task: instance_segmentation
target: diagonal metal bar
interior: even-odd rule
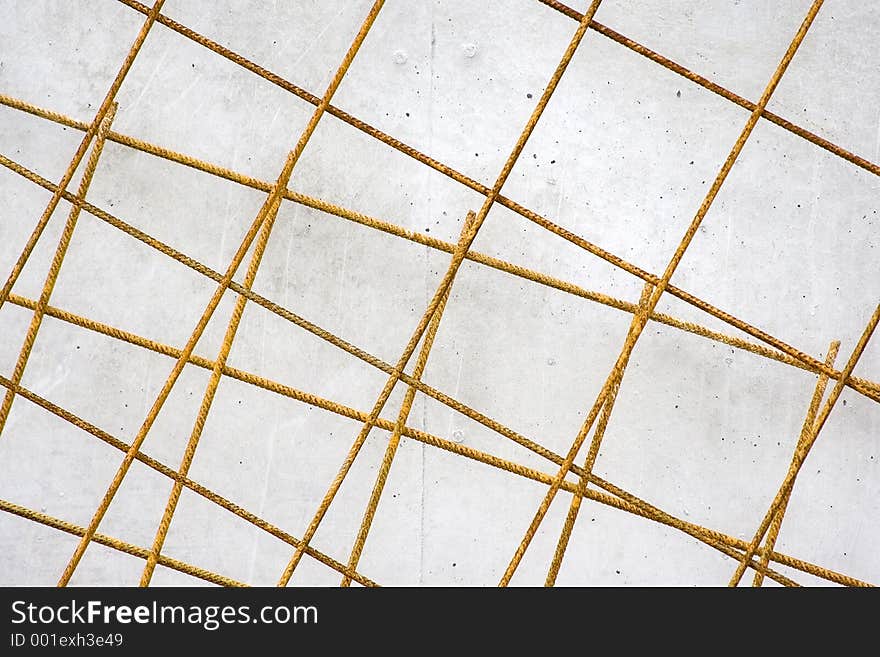
[[[0,499],[0,510],[5,512],[75,536],[82,536],[85,532],[85,528],[28,508]],[[233,579],[170,557],[162,554],[159,563],[163,566],[217,585],[231,587],[244,587],[248,585]],[[113,537],[97,533],[93,537],[94,542],[135,557],[146,559],[149,554],[148,550]]]
[[[755,110],[757,105],[720,85],[692,71],[668,58],[598,22],[592,21],[591,29],[644,57],[751,112]],[[766,109],[761,113],[763,118],[790,132],[871,173],[880,176],[880,166]],[[582,13],[557,0],[537,0],[576,21],[581,19]]]

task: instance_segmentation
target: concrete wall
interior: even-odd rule
[[[502,193],[649,272],[662,272],[747,119],[749,112],[593,31],[587,34]],[[837,367],[846,362],[880,295],[878,177],[766,121],[760,121],[672,281],[677,285],[822,361],[832,339],[843,341]],[[786,472],[816,380],[815,374],[652,322],[635,348],[598,458],[596,473],[676,516],[745,539],[751,537]],[[333,101],[340,108],[491,187],[577,25],[538,1],[388,0]],[[624,312],[467,261],[456,279],[424,381],[552,450],[565,454],[621,348],[631,317]],[[383,585],[497,584],[547,486],[404,438],[358,569]],[[396,362],[448,265],[449,254],[285,201],[254,290],[387,362]],[[313,106],[158,24],[151,32],[119,94],[115,130],[272,182],[313,112]],[[190,476],[294,535],[301,535],[359,430],[361,423],[231,379],[221,381]],[[145,17],[116,1],[0,0],[0,92],[90,122]],[[880,407],[848,389],[834,409],[798,481],[778,543],[780,551],[868,580],[880,581],[877,515],[880,496]],[[605,0],[596,20],[756,102],[807,11],[810,2]],[[182,348],[215,287],[214,283],[84,212],[52,298],[52,305]],[[88,200],[218,271],[224,271],[266,194],[109,142],[88,195]],[[483,196],[327,115],[295,168],[290,188],[443,240],[457,241],[466,212],[479,209]],[[877,102],[880,71],[867,51],[880,27],[880,10],[870,2],[826,1],[768,109],[874,162],[880,161]],[[166,1],[164,13],[320,97],[370,6],[370,2]],[[172,366],[174,359],[47,317],[21,383],[125,441],[132,440]],[[25,400],[17,399],[0,440],[0,498],[81,525],[87,524],[122,458],[121,453]],[[735,562],[680,531],[592,502],[583,504],[558,584],[718,585],[727,582]],[[230,365],[368,412],[387,375],[251,303],[231,351]],[[164,553],[252,584],[274,584],[292,548],[185,490]],[[477,237],[473,249],[633,303],[643,282],[496,204]],[[0,585],[55,584],[78,539],[9,514],[0,514]],[[0,152],[57,183],[82,137],[79,131],[0,106]],[[312,544],[345,563],[390,434],[374,429]],[[135,463],[99,531],[149,548],[171,486],[163,476]],[[434,400],[418,395],[409,422],[414,427],[552,474],[556,466]],[[144,451],[177,468],[210,373],[187,367],[144,445]],[[4,168],[0,172],[0,271],[5,279],[51,195]],[[71,582],[136,585],[144,561],[93,543]],[[560,493],[512,583],[542,584],[571,496]],[[13,292],[37,299],[70,205],[62,201]],[[7,302],[0,311],[0,373],[10,377],[32,312]],[[215,359],[235,298],[229,293],[195,352]],[[657,310],[747,338],[693,307],[665,294]],[[292,582],[335,585],[338,573],[306,557]],[[880,346],[873,342],[854,372],[880,380]],[[197,584],[201,581],[160,566],[154,584]],[[399,385],[382,416],[394,420],[404,394]]]

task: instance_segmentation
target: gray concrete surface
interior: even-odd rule
[[[503,193],[646,270],[661,273],[749,113],[592,31],[587,34]],[[880,296],[878,178],[768,122],[760,122],[672,282],[820,359],[832,339],[842,340],[842,365]],[[750,538],[786,471],[815,382],[815,375],[654,323],[636,347],[596,466],[597,473],[682,519]],[[497,3],[388,0],[334,101],[335,105],[491,186],[577,24],[534,0]],[[566,451],[622,344],[630,319],[622,312],[467,262],[457,278],[424,380],[555,451]],[[365,575],[389,585],[495,585],[546,490],[543,485],[404,439],[359,567]],[[449,255],[302,206],[284,203],[255,290],[384,360],[396,361],[448,263]],[[251,175],[273,181],[314,108],[162,26],[155,26],[121,90],[115,129]],[[301,534],[360,427],[359,423],[229,379],[220,385],[190,476],[297,536]],[[873,582],[879,581],[880,407],[848,389],[835,409],[798,482],[778,544],[779,550]],[[144,19],[119,1],[0,0],[0,91],[89,122]],[[605,0],[596,19],[744,96],[756,101],[811,3],[807,2]],[[184,345],[215,284],[84,213],[53,296],[54,305],[172,345]],[[265,195],[112,143],[107,145],[88,199],[215,269],[224,270]],[[478,194],[326,115],[295,171],[290,188],[447,240],[457,240],[465,214],[482,203]],[[879,70],[870,54],[880,24],[880,9],[872,3],[827,0],[768,108],[874,162],[880,161]],[[320,96],[369,8],[370,2],[167,1],[165,13]],[[125,440],[131,440],[172,366],[172,359],[48,318],[41,330],[23,385]],[[20,398],[0,439],[0,497],[84,526],[121,461],[121,454]],[[558,583],[564,585],[719,585],[727,582],[735,563],[682,532],[589,502],[582,509]],[[229,364],[366,411],[386,380],[379,371],[249,303]],[[164,553],[252,584],[274,584],[291,553],[289,546],[185,491]],[[637,301],[642,282],[500,207],[493,208],[473,248],[625,300]],[[76,543],[74,536],[0,513],[0,585],[55,584]],[[80,140],[80,132],[0,106],[0,152],[57,182]],[[313,545],[345,562],[389,435],[373,431]],[[136,463],[99,530],[149,547],[171,484]],[[551,464],[421,394],[410,419],[416,427],[551,473]],[[5,168],[0,171],[0,271],[5,278],[50,195]],[[209,375],[187,368],[149,436],[144,450],[176,468]],[[136,585],[143,561],[93,543],[71,583]],[[561,493],[512,583],[541,584],[570,498]],[[69,206],[62,202],[14,291],[36,299]],[[0,374],[10,375],[31,313],[8,303],[0,311]],[[212,359],[217,352],[235,297],[227,295],[196,352]],[[339,574],[307,557],[293,584],[336,584]],[[722,330],[724,324],[667,295],[658,309]],[[880,345],[873,341],[855,373],[880,380]],[[200,584],[199,580],[159,567],[154,584]],[[399,389],[383,415],[394,418],[403,395]]]

